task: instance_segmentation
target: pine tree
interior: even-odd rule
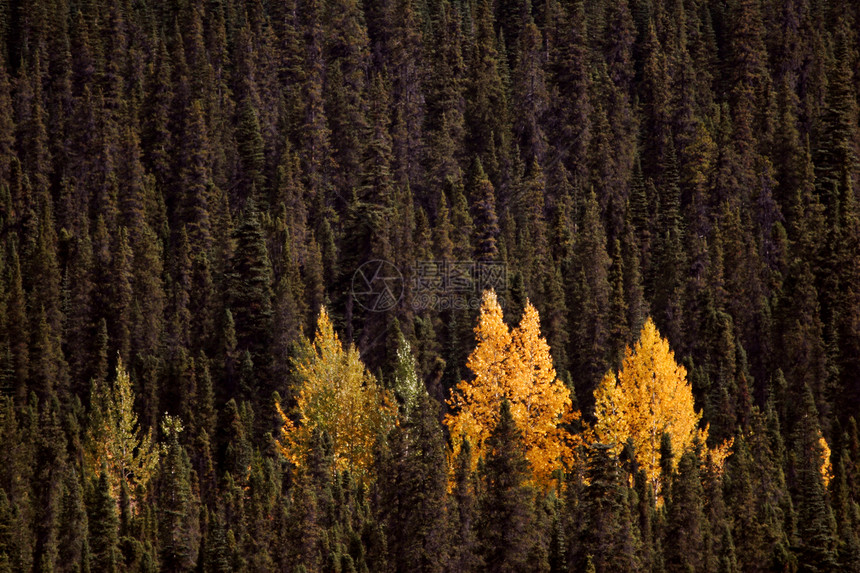
[[[469,189],[471,199],[472,217],[475,227],[475,253],[477,261],[494,261],[498,255],[497,239],[500,234],[496,209],[496,203],[495,192],[492,184],[484,172],[482,164],[480,159],[476,159],[473,168]]]
[[[608,278],[611,290],[609,305],[609,320],[610,328],[609,333],[610,347],[609,360],[610,364],[616,364],[620,362],[623,352],[623,348],[630,337],[630,329],[628,324],[629,316],[629,308],[624,286],[625,275],[624,260],[621,250],[620,242],[616,239],[614,242],[611,257],[612,262],[609,271]]]
[[[517,38],[517,61],[513,74],[512,99],[520,106],[514,122],[514,133],[520,146],[520,154],[525,162],[543,164],[547,153],[547,138],[543,129],[544,117],[548,107],[548,96],[543,65],[543,39],[540,31],[529,16],[520,35],[507,37]]]
[[[187,228],[192,249],[197,252],[208,252],[212,245],[210,214],[210,180],[209,169],[211,149],[205,122],[203,105],[200,100],[195,100],[188,111],[185,123],[182,145],[178,152],[179,166],[177,202],[174,207],[174,212],[183,214],[182,221]]]
[[[479,500],[478,537],[485,566],[492,571],[541,571],[541,563],[529,562],[530,552],[535,542],[533,524],[535,518],[531,489],[527,484],[530,476],[528,462],[525,457],[521,433],[514,420],[509,403],[505,400],[501,403],[498,422],[487,440],[486,462],[481,473],[482,485],[482,495]]]
[[[845,432],[842,437],[843,445],[837,462],[834,466],[833,477],[830,482],[831,499],[837,526],[838,537],[837,558],[840,566],[847,570],[855,570],[860,566],[858,550],[858,544],[856,526],[856,506],[849,489],[848,469],[851,464],[847,448],[844,443],[850,440]]]
[[[797,510],[799,546],[797,552],[799,570],[812,572],[834,570],[836,567],[834,517],[826,495],[824,468],[827,461],[822,445],[823,440],[818,422],[818,412],[810,389],[806,386],[801,403],[796,405],[793,454],[794,470],[793,490]]]
[[[426,122],[429,129],[425,130],[427,143],[425,155],[430,186],[443,188],[448,180],[460,180],[463,149],[462,143],[465,136],[465,83],[464,38],[461,18],[458,8],[448,1],[444,0],[439,5],[433,23],[432,35],[425,35],[426,49],[431,64],[423,83],[426,95]]]
[[[6,300],[6,316],[7,324],[16,326],[8,330],[9,334],[9,344],[16,384],[16,396],[19,402],[23,403],[26,398],[26,382],[29,376],[30,359],[29,342],[29,330],[26,312],[26,302],[23,288],[20,263],[14,243],[9,246],[9,262],[5,265],[8,273],[6,280],[8,294]]]
[[[682,455],[678,465],[678,470],[671,485],[671,496],[667,505],[667,517],[666,538],[663,545],[666,549],[666,571],[679,571],[702,570],[704,564],[706,539],[710,535],[704,513],[704,495],[698,469],[699,461],[694,452],[687,452]]]
[[[574,571],[591,569],[597,572],[622,571],[635,571],[636,567],[628,499],[628,493],[618,459],[610,446],[596,442],[588,447],[585,477],[587,484],[581,494],[578,505],[571,510],[575,512],[575,528],[570,533],[570,545],[568,553],[569,570]]]
[[[250,202],[245,211],[242,220],[235,233],[236,250],[233,255],[227,277],[229,306],[235,322],[237,351],[248,351],[255,366],[255,374],[261,381],[259,388],[252,388],[262,398],[270,396],[272,388],[268,386],[269,374],[268,370],[269,364],[268,349],[271,341],[273,313],[272,304],[272,269],[259,218],[259,213],[254,203]]]
[[[22,518],[21,511],[16,503],[10,503],[5,490],[0,488],[0,568],[6,567],[6,571],[29,571],[32,565],[32,547],[29,533]]]
[[[177,419],[166,416],[163,422],[162,429],[168,441],[165,455],[161,463],[157,490],[158,510],[158,525],[161,562],[165,568],[175,571],[192,571],[197,563],[200,535],[198,516],[198,501],[192,488],[190,463],[184,448],[179,442],[179,434],[182,430],[181,422]]]
[[[266,184],[264,171],[265,167],[264,142],[261,133],[260,119],[251,97],[244,97],[238,106],[238,126],[236,133],[239,154],[241,159],[243,175],[243,194],[245,198],[250,197],[252,190],[256,189],[258,193],[262,193]]]
[[[556,129],[547,129],[555,153],[559,154],[563,165],[569,173],[574,187],[582,188],[588,177],[587,151],[590,146],[591,132],[591,76],[588,63],[589,55],[587,20],[584,0],[578,0],[566,7],[557,7],[560,13],[553,32],[554,45],[548,66],[552,73],[554,88],[552,92],[552,125]]]
[[[465,440],[462,445],[459,453],[454,462],[454,484],[452,492],[452,501],[455,505],[456,510],[452,517],[452,525],[454,529],[452,536],[452,545],[451,566],[454,571],[476,571],[482,563],[479,551],[476,528],[478,524],[477,519],[477,508],[475,475],[472,469],[471,448],[469,441]]]
[[[248,429],[241,410],[245,410],[246,403],[242,402],[242,409],[232,397],[224,406],[219,426],[223,435],[219,441],[223,446],[223,468],[230,473],[232,478],[243,484],[245,483],[251,462],[252,450],[248,435]]]
[[[64,482],[64,489],[62,505],[59,519],[58,562],[58,571],[64,571],[82,573],[90,569],[90,549],[87,534],[89,527],[84,495],[79,476],[74,467],[69,467]]]
[[[447,571],[451,543],[447,507],[447,468],[442,431],[435,411],[438,407],[424,390],[416,397],[413,409],[407,413],[401,425],[393,430],[388,439],[389,448],[388,459],[383,458],[379,487],[382,494],[380,503],[387,529],[387,547],[396,571]]]
[[[93,571],[103,571],[111,573],[121,570],[121,556],[118,545],[118,529],[119,525],[116,501],[112,495],[106,467],[103,465],[97,481],[93,483],[92,488],[88,514],[89,532],[89,542],[92,554],[91,563]]]
[[[52,570],[56,567],[58,556],[58,528],[62,499],[63,478],[66,472],[67,462],[67,441],[59,419],[60,413],[59,404],[55,397],[40,408],[38,419],[38,428],[34,428],[36,433],[30,438],[35,440],[34,454],[33,485],[32,528],[34,537],[33,560],[35,567],[41,570]]]
[[[486,165],[491,177],[498,181],[499,177],[504,170],[510,137],[509,133],[508,104],[505,87],[502,78],[503,68],[507,63],[500,54],[493,19],[492,6],[490,0],[482,0],[475,6],[474,19],[474,43],[468,65],[471,75],[467,83],[466,112],[466,121],[468,129],[467,147]]]
[[[570,315],[571,346],[570,350],[571,372],[577,394],[577,401],[584,413],[591,414],[593,401],[593,391],[607,368],[607,347],[609,328],[608,320],[610,289],[608,272],[611,262],[607,254],[605,232],[600,219],[596,196],[592,191],[587,197],[582,214],[579,233],[572,248],[573,255],[570,261],[566,262],[568,279],[567,284],[566,300]]]

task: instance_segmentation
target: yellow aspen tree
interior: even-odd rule
[[[527,301],[520,324],[512,333],[512,367],[522,369],[509,378],[513,400],[511,407],[514,419],[522,423],[527,458],[537,479],[542,480],[548,479],[552,472],[560,467],[562,461],[570,461],[569,433],[559,426],[572,420],[572,402],[569,389],[557,378],[548,343],[540,334],[539,312]]]
[[[506,324],[495,292],[491,290],[484,293],[479,319],[475,331],[477,344],[466,363],[474,375],[473,380],[460,382],[452,392],[448,402],[454,412],[444,417],[452,438],[452,460],[458,456],[464,438],[468,439],[475,454],[472,458],[473,469],[485,452],[485,442],[497,424],[502,400],[507,399],[517,427],[521,429],[526,452],[536,483],[548,484],[553,471],[570,457],[569,435],[558,426],[572,419],[570,392],[556,376],[548,345],[540,333],[538,312],[528,301],[520,324],[512,333]]]
[[[310,450],[311,438],[314,429],[327,432],[331,439],[336,470],[348,469],[360,479],[366,479],[373,464],[373,448],[378,436],[393,427],[396,414],[394,402],[361,362],[358,351],[352,346],[344,350],[325,308],[321,308],[317,324],[317,330],[312,344],[304,338],[299,357],[293,361],[300,382],[295,413],[296,423],[277,405],[284,424],[278,443],[282,453],[297,466],[305,465]]]
[[[820,471],[825,488],[828,486],[833,476],[832,471],[831,454],[831,450],[826,440],[819,429],[819,444],[821,448],[822,456]]]
[[[129,491],[138,498],[142,496],[157,467],[160,453],[153,439],[152,429],[145,433],[140,430],[134,407],[135,398],[129,376],[120,357],[116,369],[116,379],[112,385],[99,381],[94,382],[91,393],[91,407],[86,460],[91,475],[98,475],[103,462],[107,465],[109,486],[115,499],[119,499],[121,482],[125,482]]]
[[[627,347],[622,366],[618,373],[609,371],[595,392],[595,417],[594,436],[596,441],[612,445],[618,454],[628,439],[632,439],[637,460],[655,489],[659,492],[660,480],[660,446],[663,433],[668,433],[674,452],[673,464],[677,464],[683,453],[691,448],[697,435],[701,443],[705,443],[708,429],[698,430],[701,414],[695,411],[691,387],[687,381],[685,368],[677,363],[667,341],[660,334],[650,317],[646,322],[633,349]]]
[[[472,447],[472,470],[484,452],[484,443],[497,423],[497,418],[502,400],[506,395],[506,390],[509,366],[508,353],[512,340],[509,328],[504,322],[502,309],[498,302],[495,292],[491,290],[484,293],[477,325],[474,330],[477,344],[467,360],[467,366],[474,375],[473,381],[460,381],[447,402],[455,413],[446,415],[444,421],[449,429],[453,445],[452,460],[457,458],[464,437],[468,439]],[[516,426],[523,428],[518,420]]]

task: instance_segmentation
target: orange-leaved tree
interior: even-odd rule
[[[668,432],[675,455],[672,462],[675,466],[683,453],[691,448],[697,436],[703,445],[707,438],[707,429],[698,429],[701,414],[695,411],[691,387],[687,381],[685,368],[677,363],[666,339],[662,337],[650,317],[646,322],[633,348],[627,347],[621,369],[617,372],[609,371],[595,392],[595,416],[594,437],[596,441],[611,445],[619,452],[628,439],[632,440],[637,461],[656,490],[660,489],[660,447],[663,434]]]
[[[361,362],[358,351],[352,345],[344,350],[324,307],[319,314],[316,332],[313,343],[303,338],[298,358],[293,361],[300,382],[295,411],[296,423],[277,405],[284,424],[278,444],[283,454],[298,467],[306,464],[314,429],[327,432],[331,439],[336,470],[348,469],[361,479],[365,479],[373,463],[373,450],[377,437],[392,428],[396,414],[394,402]]]
[[[504,322],[501,308],[494,290],[484,292],[478,323],[475,329],[477,345],[468,358],[467,365],[474,375],[474,379],[460,382],[452,392],[448,402],[453,411],[444,420],[450,431],[453,445],[452,460],[458,455],[464,439],[468,439],[473,449],[473,467],[485,452],[485,442],[498,422],[501,402],[506,398],[517,427],[521,429],[526,455],[537,483],[548,484],[553,471],[569,459],[571,451],[571,437],[561,425],[574,419],[570,392],[556,376],[548,345],[540,333],[538,311],[527,301],[520,324],[512,332]]]

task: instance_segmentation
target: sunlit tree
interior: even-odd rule
[[[396,406],[391,398],[364,366],[355,347],[344,349],[324,308],[322,308],[317,323],[317,330],[313,343],[304,338],[300,354],[293,362],[300,382],[294,416],[290,416],[277,405],[284,424],[278,444],[283,454],[294,464],[301,467],[307,462],[313,430],[325,431],[331,438],[336,470],[348,469],[363,478],[367,476],[373,462],[373,448],[377,437],[392,427],[396,414]]]
[[[153,476],[159,461],[159,451],[153,439],[152,429],[144,433],[139,426],[137,415],[134,410],[135,396],[128,373],[120,357],[116,368],[117,378],[112,384],[99,380],[93,382],[91,393],[91,409],[86,460],[92,475],[97,475],[104,462],[112,495],[118,500],[122,481],[126,483],[129,492],[142,495]]]
[[[467,438],[474,448],[473,468],[485,453],[485,444],[492,430],[497,425],[501,402],[507,398],[514,421],[521,430],[526,454],[536,481],[545,483],[570,455],[570,437],[560,426],[574,417],[569,391],[556,376],[546,340],[540,334],[538,311],[527,301],[519,326],[512,332],[504,322],[502,310],[494,290],[484,292],[480,315],[475,330],[477,346],[468,358],[467,365],[474,375],[474,379],[458,383],[448,401],[454,412],[444,418],[452,437],[454,458],[458,455],[463,439]]]
[[[618,454],[628,439],[632,440],[637,460],[654,487],[660,489],[660,447],[663,434],[668,433],[673,450],[678,454],[673,457],[673,468],[683,453],[691,448],[697,436],[703,444],[707,437],[707,429],[698,429],[701,413],[695,411],[693,396],[685,368],[677,363],[666,339],[661,336],[652,320],[648,318],[634,347],[627,347],[621,370],[608,372],[595,393],[595,410],[596,422],[594,429],[596,441],[611,445]]]

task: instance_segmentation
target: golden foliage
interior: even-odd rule
[[[832,475],[831,450],[825,438],[821,434],[819,429],[819,443],[822,453],[820,471],[825,488],[828,486],[833,476]]]
[[[321,308],[317,324],[317,329],[313,344],[305,338],[299,357],[293,361],[300,382],[295,413],[297,424],[277,405],[278,410],[284,423],[278,445],[284,455],[294,464],[301,466],[306,462],[314,428],[327,432],[332,440],[335,467],[339,470],[349,469],[361,479],[366,478],[373,462],[373,448],[377,437],[393,427],[396,411],[393,402],[361,362],[358,351],[351,346],[344,350],[325,309]]]
[[[734,442],[734,438],[730,437],[721,444],[708,450],[705,461],[706,463],[706,469],[716,476],[722,476],[726,459],[732,454],[731,449]]]
[[[557,379],[547,343],[540,335],[539,317],[536,309],[527,302],[520,325],[511,332],[504,322],[501,308],[493,290],[484,293],[479,319],[475,330],[477,345],[468,358],[467,365],[474,375],[473,381],[461,381],[452,391],[448,403],[454,411],[443,420],[450,430],[453,445],[452,460],[458,455],[464,438],[468,439],[474,451],[473,467],[485,452],[485,442],[498,421],[501,402],[505,397],[509,402],[514,420],[522,432],[526,454],[537,483],[548,484],[552,473],[571,457],[571,437],[560,425],[573,419],[569,390]]]
[[[628,439],[632,439],[638,462],[655,488],[659,490],[660,468],[660,446],[663,433],[669,434],[675,455],[673,461],[676,466],[683,452],[691,448],[697,435],[701,443],[705,443],[708,429],[698,430],[701,413],[695,412],[692,391],[687,381],[684,367],[676,363],[667,341],[661,337],[652,320],[648,319],[633,349],[627,347],[621,370],[617,373],[609,372],[595,392],[595,415],[597,419],[594,429],[595,440],[614,445],[619,452]],[[717,452],[722,456],[726,452]]]

